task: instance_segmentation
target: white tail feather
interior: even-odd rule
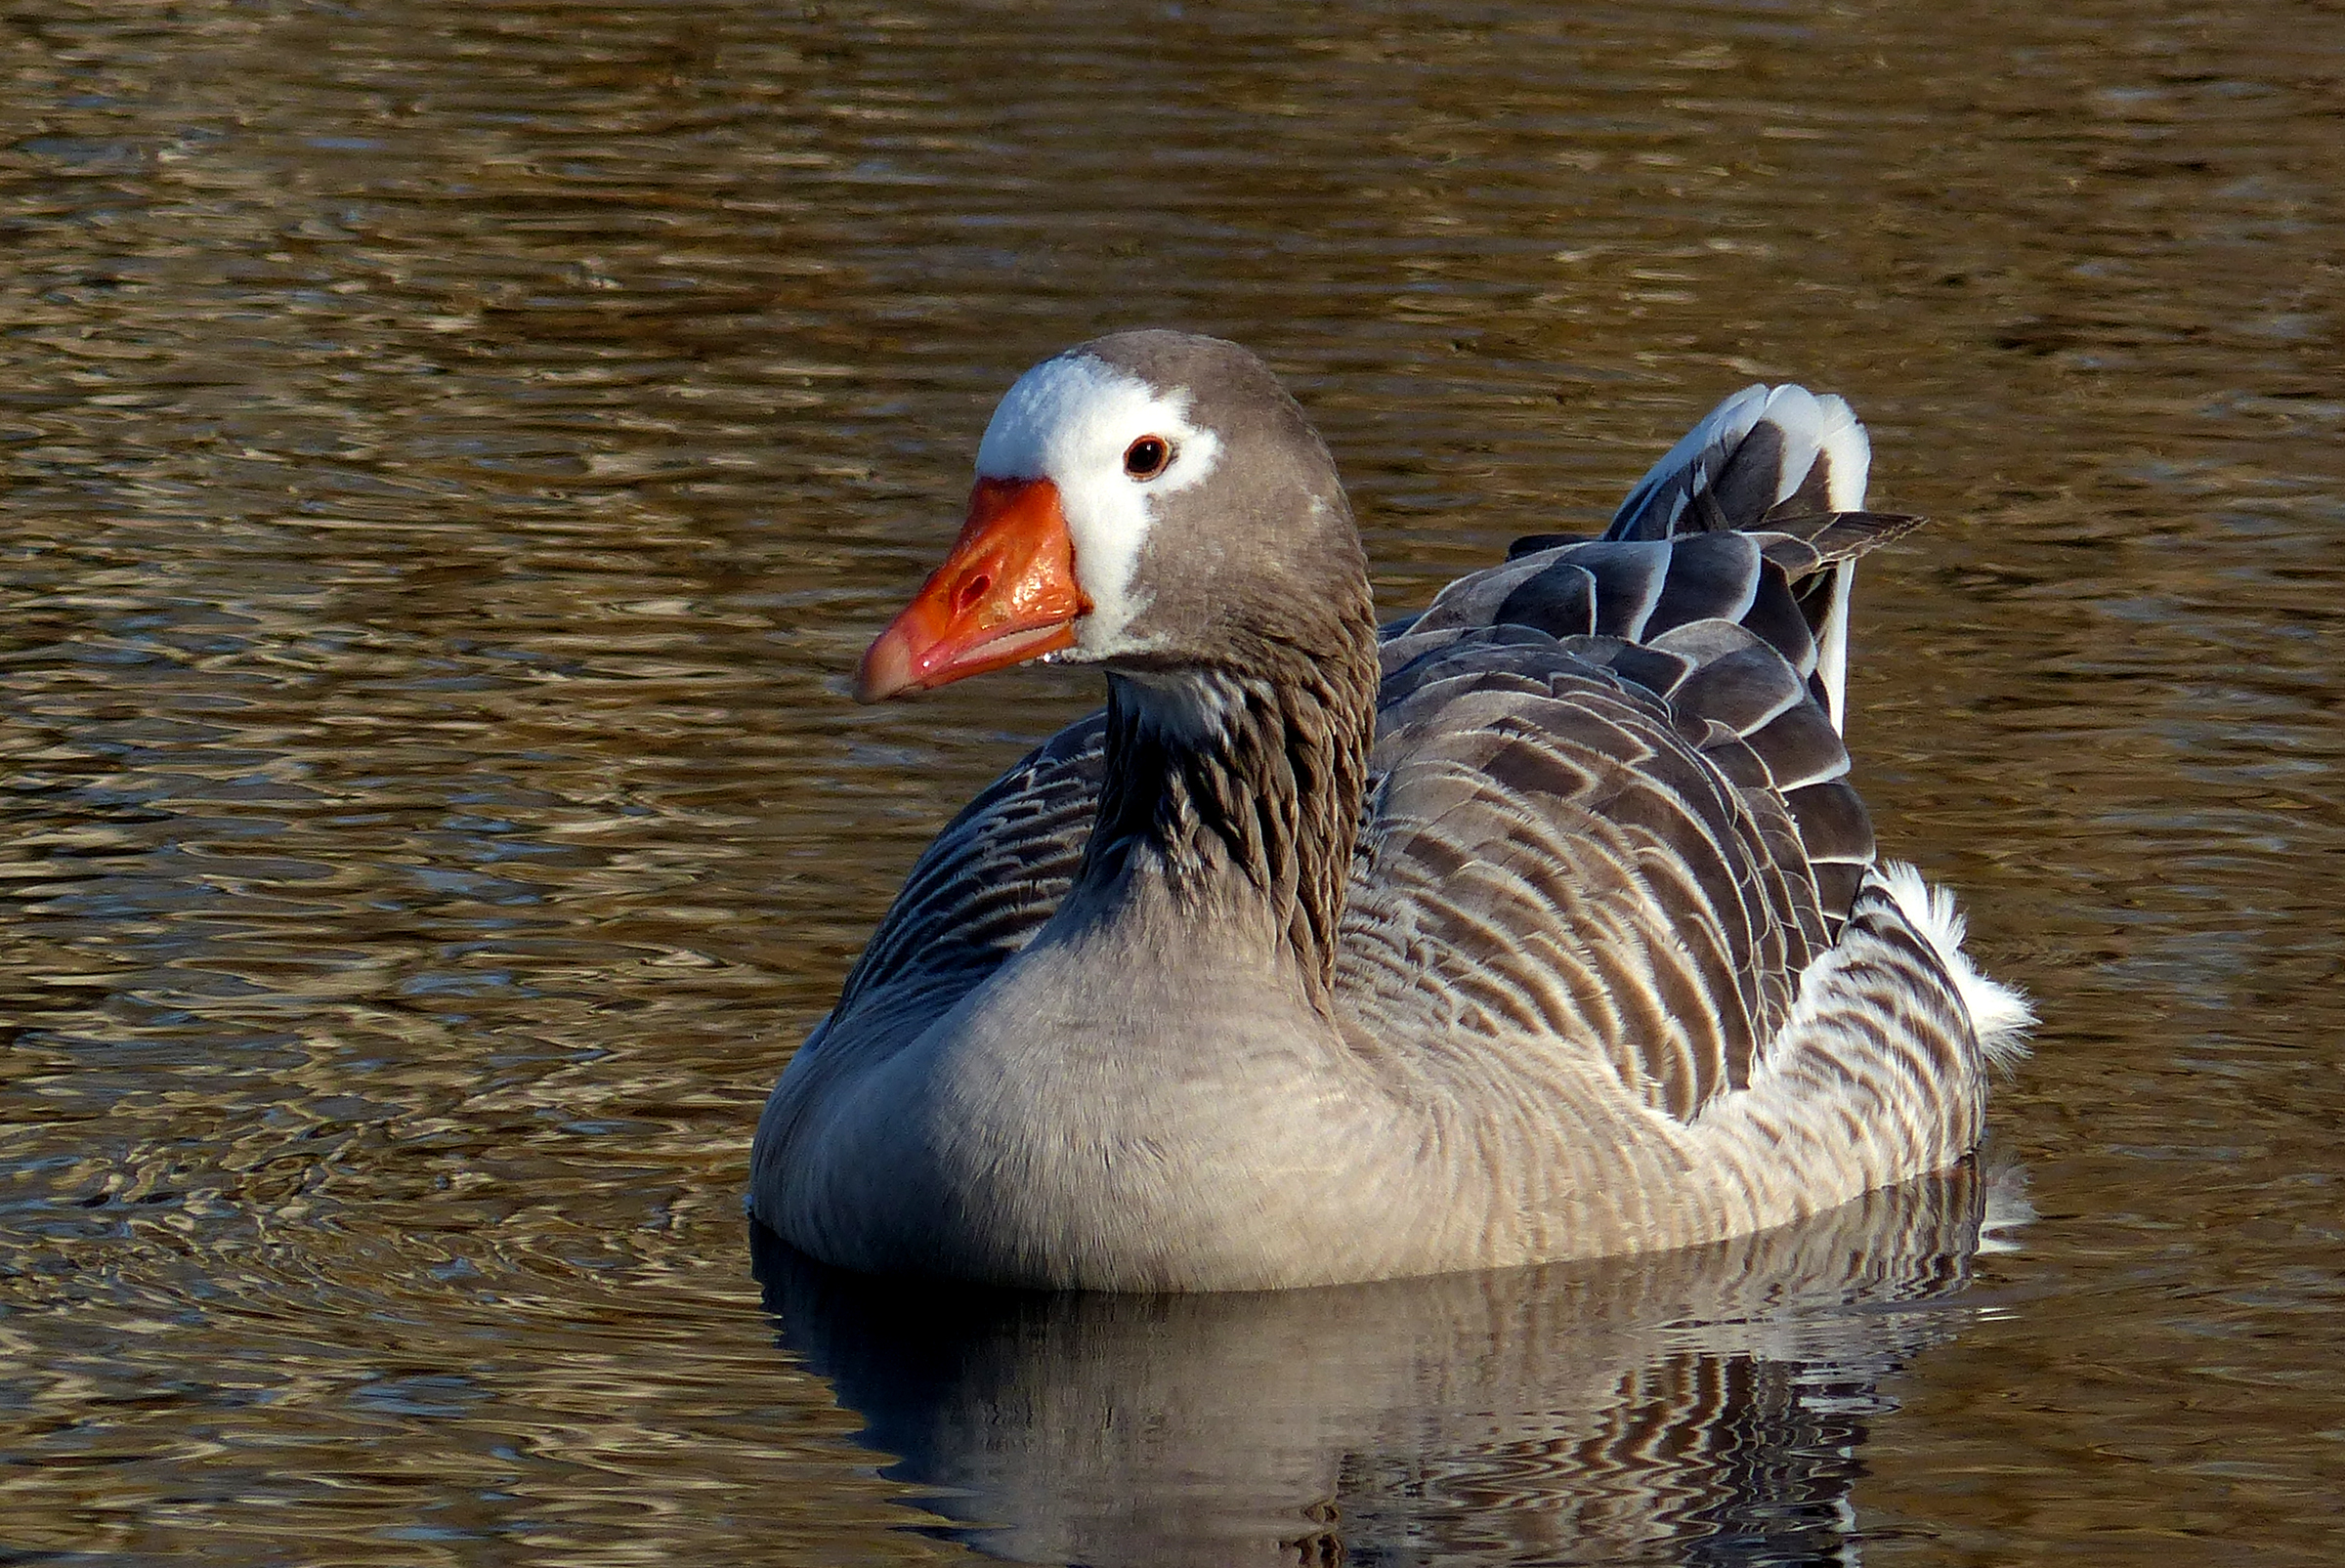
[[[1817,668],[1826,693],[1828,716],[1836,732],[1846,735],[1846,697],[1851,605],[1855,563],[1851,559],[1835,565],[1832,606],[1822,622],[1818,639]]]
[[[1835,512],[1863,510],[1870,456],[1869,435],[1846,400],[1836,395],[1808,398],[1816,421],[1812,439],[1812,450],[1830,455],[1831,465],[1827,490],[1827,507]],[[1769,401],[1769,413],[1774,411],[1775,400],[1790,392],[1808,396],[1799,386],[1780,387]],[[1812,459],[1777,497],[1789,495],[1812,464]]]
[[[1875,872],[1914,927],[1931,943],[1954,981],[1982,1049],[1991,1065],[2007,1069],[2029,1053],[2025,1035],[2037,1018],[2024,993],[1983,976],[1961,949],[1967,926],[1949,889],[1930,886],[1915,866],[1899,862],[1884,862]]]

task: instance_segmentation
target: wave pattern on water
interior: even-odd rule
[[[1885,844],[1959,886],[1988,964],[2036,993],[2048,1029],[1994,1114],[2045,1210],[2023,1250],[1981,1262],[1990,1303],[1900,1377],[1845,1504],[1872,1560],[2166,1562],[2183,1539],[2272,1563],[2333,1559],[2345,1417],[2337,1392],[2341,1149],[2337,571],[2345,463],[2334,16],[2318,5],[1420,4],[1351,9],[906,4],[123,6],[58,0],[0,18],[0,1439],[11,1548],[77,1560],[398,1561],[922,1560],[945,1554],[825,1383],[770,1342],[742,1243],[737,1197],[757,1104],[929,831],[1016,749],[1093,700],[1074,675],[1016,673],[879,712],[844,701],[855,653],[947,538],[990,400],[1030,360],[1098,329],[1153,321],[1225,332],[1265,351],[1324,427],[1357,497],[1387,607],[1405,609],[1518,532],[1590,526],[1689,417],[1749,379],[1792,376],[1850,394],[1875,432],[1877,500],[1940,520],[1866,569],[1852,733]],[[1448,1518],[1515,1504],[1430,1472],[1386,1487]],[[1718,1371],[1657,1356],[1621,1387]]]

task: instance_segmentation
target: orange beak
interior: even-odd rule
[[[856,674],[855,697],[870,703],[1033,659],[1074,645],[1073,621],[1091,608],[1074,579],[1073,547],[1055,485],[1048,480],[979,480],[972,490],[966,522],[949,557],[867,651]]]

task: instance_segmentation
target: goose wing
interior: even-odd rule
[[[1639,486],[1603,539],[1527,538],[1506,565],[1456,581],[1416,620],[1388,628],[1373,782],[1339,963],[1339,996],[1370,1038],[1431,1040],[1546,1038],[1599,1051],[1631,1091],[1655,1110],[1689,1119],[1721,1091],[1741,1086],[1792,1008],[1803,969],[1839,937],[1875,850],[1869,816],[1850,784],[1831,649],[1845,645],[1848,572],[1855,557],[1919,521],[1861,511],[1863,434],[1838,402],[1756,387],[1720,406]]]

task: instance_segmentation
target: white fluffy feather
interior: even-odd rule
[[[1929,885],[1915,867],[1903,862],[1884,862],[1875,871],[1909,920],[1932,945],[1953,978],[1985,1056],[1996,1067],[2010,1067],[2028,1053],[2025,1033],[2037,1019],[2024,993],[1983,976],[1961,949],[1967,926],[1949,889]]]

